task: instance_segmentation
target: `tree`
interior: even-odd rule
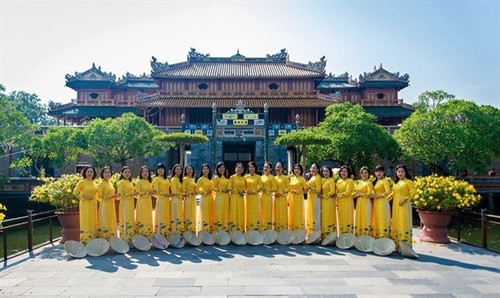
[[[47,115],[48,111],[48,105],[41,103],[41,99],[39,98],[37,94],[31,94],[24,91],[14,91],[9,94],[9,100],[13,103],[17,110],[21,112],[29,119],[31,123],[35,124],[44,125],[55,125],[55,120]]]
[[[402,154],[399,146],[392,136],[381,126],[376,123],[376,117],[368,113],[359,105],[353,105],[350,103],[333,104],[326,108],[326,118],[314,130],[315,133],[328,137],[332,142],[327,145],[312,145],[308,152],[308,157],[315,161],[320,161],[330,159],[338,161],[349,166],[354,170],[362,166],[372,166],[382,159],[395,160]]]
[[[178,146],[180,154],[180,163],[182,167],[184,163],[185,147],[186,145],[195,144],[199,144],[203,143],[208,142],[209,138],[204,135],[198,134],[193,134],[182,132],[174,132],[176,133],[165,134],[159,138],[163,141],[169,143],[174,143]]]
[[[4,94],[5,88],[4,86],[0,84],[0,154],[8,154],[12,148],[22,145],[29,140],[30,136],[37,127],[30,123],[29,119],[21,112],[17,110],[15,106],[6,94]]]
[[[80,153],[83,153],[87,147],[86,143],[86,139],[82,129],[74,127],[70,127],[54,126],[47,130],[43,136],[33,136],[30,141],[25,144],[23,148],[24,155],[9,165],[13,168],[23,168],[33,166],[39,174],[44,165],[48,165],[52,167],[61,167],[65,161],[76,161]]]
[[[164,150],[172,145],[160,140],[163,133],[156,129],[142,118],[137,116],[132,113],[126,113],[117,118],[97,119],[92,119],[84,129],[84,133],[86,137],[87,145],[86,153],[90,155],[93,159],[95,166],[100,167],[105,165],[109,165],[113,162],[120,163],[123,167],[128,160],[138,157],[144,157],[158,155],[162,154]]]
[[[436,109],[440,104],[445,102],[446,100],[454,98],[454,96],[442,90],[437,90],[435,91],[427,91],[423,93],[418,97],[418,101],[413,104],[413,107],[418,110],[422,110],[427,111]]]
[[[400,129],[395,133],[395,137],[403,150],[405,157],[420,161],[431,166],[433,171],[446,174],[461,172],[467,169],[478,171],[484,171],[485,167],[490,164],[493,158],[499,156],[500,150],[498,144],[500,133],[500,111],[492,106],[481,107],[472,102],[461,99],[462,100],[451,100],[441,104],[433,110],[419,110],[404,121]]]
[[[300,164],[306,168],[307,162],[307,145],[326,145],[331,143],[330,139],[323,135],[317,133],[312,129],[303,129],[280,136],[273,142],[278,145],[297,146],[299,147],[300,159]]]

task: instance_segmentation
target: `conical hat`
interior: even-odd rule
[[[356,249],[362,252],[372,252],[372,244],[375,239],[373,237],[366,235],[361,235],[357,237],[355,242],[354,245]]]
[[[145,236],[141,235],[134,235],[131,240],[134,247],[139,250],[143,251],[147,251],[150,250],[151,246],[151,243]]]
[[[418,254],[405,242],[404,241],[400,241],[399,243],[401,254],[406,257],[413,258],[419,258]]]
[[[111,237],[109,241],[111,247],[115,252],[123,254],[127,253],[129,250],[129,246],[127,242],[117,237]]]
[[[185,239],[186,243],[187,243],[193,246],[199,246],[201,245],[201,241],[200,240],[196,235],[196,234],[190,231],[185,231],[183,234],[183,238]]]
[[[71,257],[76,258],[82,258],[86,256],[87,252],[86,248],[81,242],[72,240],[67,240],[64,244],[64,248],[65,250]]]
[[[245,237],[245,236],[242,232],[238,231],[231,231],[230,233],[230,237],[232,242],[237,245],[244,245],[247,243]]]
[[[87,243],[86,248],[88,256],[92,256],[96,257],[104,255],[109,250],[110,246],[109,242],[106,239],[102,238],[95,238],[97,239],[93,239]]]
[[[297,230],[296,232],[295,230],[293,241],[292,239],[292,244],[296,244],[295,245],[303,243],[305,241],[307,232],[305,231],[307,230]]]
[[[278,237],[277,242],[282,245],[287,245],[291,244],[295,236],[295,234],[293,231],[286,229],[288,230],[283,230],[278,233]]]
[[[277,239],[278,238],[278,234],[276,231],[269,229],[262,232],[263,239],[263,243],[261,244],[268,245],[273,244]]]
[[[321,240],[321,231],[316,231],[309,235],[308,236],[305,242],[307,243],[305,244],[315,244],[320,242]]]
[[[208,245],[213,245],[215,242],[214,236],[208,232],[206,231],[200,231],[198,234],[198,236],[203,244]]]
[[[169,247],[169,243],[166,238],[162,235],[158,233],[157,233],[150,235],[150,240],[153,246],[158,249],[163,250]]]
[[[335,242],[337,247],[341,249],[347,249],[351,248],[354,244],[356,239],[356,237],[354,234],[350,233],[344,233],[339,236]]]
[[[245,233],[245,238],[248,244],[249,243],[251,245],[258,245],[262,244],[263,240],[263,236],[262,235],[259,231],[254,230],[250,230],[246,232]]]
[[[333,245],[335,241],[337,238],[337,233],[336,231],[331,233],[326,237],[324,238],[321,244],[321,245],[326,246]]]
[[[183,237],[177,233],[175,232],[171,232],[167,234],[167,239],[171,246],[175,248],[180,248],[184,247],[185,243],[185,241]]]
[[[380,238],[373,241],[372,246],[373,251],[375,254],[383,256],[391,254],[395,249],[395,244],[393,240],[388,238]]]
[[[222,230],[218,230],[213,233],[213,234],[215,241],[218,245],[224,246],[229,244],[231,240],[230,236],[226,231]]]

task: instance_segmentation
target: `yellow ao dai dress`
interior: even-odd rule
[[[306,180],[301,176],[294,176],[290,178],[290,190],[288,198],[289,204],[289,211],[288,215],[289,225],[289,229],[293,231],[302,230],[304,229],[304,192],[307,186]]]
[[[354,188],[354,183],[352,179],[349,178],[345,179],[339,179],[337,182],[337,193],[338,215],[338,226],[339,234],[348,233],[352,233],[354,224],[354,207],[353,196],[352,192]]]
[[[393,187],[393,192],[388,196],[393,198],[392,209],[392,215],[390,237],[395,241],[397,249],[399,246],[399,242],[402,241],[406,242],[410,246],[412,246],[412,213],[410,197],[415,194],[415,190],[414,181],[407,179],[400,179]],[[406,200],[401,206],[400,203],[402,200]]]
[[[246,209],[246,231],[251,230],[260,230],[261,225],[260,218],[260,194],[262,187],[262,183],[261,176],[256,174],[249,174],[245,176],[246,182],[246,193],[245,197]]]
[[[97,187],[93,180],[84,179],[84,180],[79,181],[75,188],[73,193],[79,197],[79,212],[80,234],[80,242],[85,244],[89,241],[97,237],[98,224],[97,209],[98,196]]]
[[[331,233],[336,231],[337,222],[336,197],[335,199],[336,191],[336,185],[334,180],[331,176],[327,178],[323,178],[321,189],[321,228],[322,236],[325,237]]]
[[[282,174],[275,176],[276,184],[276,189],[274,197],[274,229],[278,232],[282,230],[288,229],[288,193],[290,189],[290,184],[289,177]]]
[[[152,199],[150,194],[153,190],[152,184],[149,180],[145,179],[140,179],[136,184],[136,190],[138,194],[137,200],[136,213],[136,221],[137,233],[146,237],[148,237],[154,233],[153,223],[152,208]]]
[[[389,237],[390,223],[390,207],[389,202],[387,198],[391,191],[390,183],[387,178],[381,178],[383,179],[378,179],[374,186],[373,190],[374,196],[382,196],[374,199],[373,204],[372,226],[373,228],[372,236],[376,238]]]
[[[185,225],[185,231],[196,232],[196,184],[193,178],[187,176],[183,178],[182,185],[182,193],[184,197],[184,203]]]
[[[228,190],[229,179],[223,176],[214,176],[212,183],[212,189],[215,194],[214,204],[215,222],[215,229],[220,230],[228,231],[229,215],[230,197],[229,188]]]
[[[321,227],[321,220],[320,211],[321,209],[319,196],[321,192],[322,184],[322,177],[318,174],[314,174],[311,178],[307,183],[308,187],[307,195],[306,214],[306,225],[307,233],[311,234],[316,231],[319,231]]]
[[[119,213],[119,224],[120,238],[128,242],[129,242],[136,233],[135,219],[134,218],[135,214],[134,197],[135,187],[131,181],[122,179],[118,183],[117,188],[117,192],[120,196]]]
[[[199,219],[200,223],[199,227],[200,231],[205,231],[210,232],[214,231],[214,214],[213,210],[214,200],[212,192],[212,181],[208,178],[203,176],[198,179],[196,187],[197,187],[197,193],[201,195],[200,204],[200,214]]]
[[[172,232],[180,233],[184,232],[184,214],[183,210],[182,189],[182,184],[177,176],[173,176],[170,181],[170,190],[172,197],[170,201],[170,219],[171,223],[170,228]]]
[[[168,180],[161,176],[158,176],[153,179],[152,185],[157,199],[156,201],[155,214],[155,232],[164,235],[166,235],[169,229],[170,223],[170,184]]]
[[[364,181],[359,181],[356,187],[356,192],[358,195],[356,204],[355,219],[355,236],[366,235],[371,235],[372,231],[372,225],[371,227],[372,219],[372,202],[370,197],[372,193],[373,189],[373,185],[371,181],[368,180]]]
[[[98,192],[100,200],[99,217],[99,226],[98,231],[101,238],[109,239],[109,238],[117,236],[117,227],[116,214],[115,199],[110,197],[115,194],[115,189],[112,183],[108,180],[102,180],[97,187]]]
[[[277,183],[274,177],[270,174],[265,174],[261,176],[262,186],[262,190],[260,199],[261,211],[261,216],[260,220],[261,224],[261,230],[273,229],[273,194],[277,189]]]
[[[245,231],[245,211],[244,196],[241,195],[240,192],[245,192],[246,188],[246,181],[245,177],[234,174],[229,178],[228,188],[231,193],[230,198],[230,202],[229,206],[230,210],[229,217],[229,230],[232,231],[236,230],[243,232]]]

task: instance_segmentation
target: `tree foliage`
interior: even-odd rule
[[[308,151],[308,157],[313,161],[317,162],[328,159],[337,161],[343,164],[350,166],[353,170],[362,166],[371,166],[383,159],[394,160],[402,154],[399,146],[393,138],[384,128],[377,124],[375,116],[366,112],[360,105],[353,105],[350,103],[333,104],[326,108],[326,118],[313,131],[319,135],[328,137],[332,142],[327,145],[313,145]]]
[[[442,90],[438,90],[434,91],[427,91],[418,96],[418,100],[413,105],[415,109],[419,110],[428,111],[436,109],[440,104],[451,98],[454,98],[454,96]]]
[[[180,164],[183,165],[183,163],[185,152],[185,146],[192,144],[198,144],[208,142],[208,137],[204,135],[198,134],[192,134],[184,132],[174,132],[176,133],[164,134],[160,137],[161,141],[168,143],[173,143],[177,145],[179,149],[180,157]]]
[[[108,165],[115,162],[125,165],[126,161],[138,157],[145,157],[155,155],[159,155],[167,148],[172,145],[162,140],[163,133],[156,129],[142,118],[137,116],[132,113],[126,113],[117,118],[95,119],[90,121],[84,131],[87,141],[87,148],[86,153],[93,157],[94,163],[97,167]]]
[[[48,105],[41,102],[41,100],[37,94],[31,94],[27,92],[23,91],[14,91],[9,94],[9,99],[18,111],[22,112],[33,124],[46,125],[54,125],[55,121],[53,118],[48,116]]]
[[[286,134],[279,137],[274,141],[275,144],[280,145],[294,146],[298,146],[300,151],[300,163],[305,167],[307,164],[307,145],[325,145],[330,144],[331,140],[327,137],[323,135],[319,134],[312,129],[302,129],[297,131]]]
[[[439,105],[433,110],[419,110],[404,121],[400,129],[396,132],[395,137],[403,150],[405,157],[423,162],[431,166],[434,172],[446,173],[454,173],[468,169],[483,171],[485,167],[491,163],[492,159],[499,156],[498,140],[500,139],[500,113],[498,109],[490,106],[481,107],[470,101],[453,99]]]
[[[0,154],[4,154],[9,152],[12,147],[20,146],[29,141],[32,133],[36,128],[24,114],[16,109],[16,107],[4,92],[5,90],[4,86],[0,84]]]

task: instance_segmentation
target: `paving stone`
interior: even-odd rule
[[[126,286],[122,288],[122,290],[117,294],[120,296],[124,295],[141,296],[155,296],[158,292],[160,289],[160,287],[156,287],[154,286],[150,287],[136,286]]]
[[[193,286],[194,284],[195,278],[158,278],[153,284],[153,286],[161,287],[164,286],[171,287],[175,287],[182,286],[180,287],[189,286]]]
[[[326,285],[320,286],[311,286],[307,285],[305,286],[301,286],[303,293],[309,295],[332,295],[355,294],[371,294],[367,287],[363,286],[340,286],[342,285],[335,286],[331,285],[331,286]]]
[[[243,286],[229,285],[231,286],[203,286],[200,293],[201,297],[202,296],[227,295],[229,296],[232,295],[243,295],[245,290]]]
[[[406,285],[404,286],[368,286],[369,291],[375,294],[385,295],[402,294],[437,294],[438,292],[424,285]]]
[[[34,287],[24,293],[23,294],[23,295],[36,296],[57,296],[63,292],[68,288],[66,287],[59,287],[45,286],[43,287]]]
[[[177,296],[182,297],[182,296],[186,297],[187,296],[200,295],[201,289],[201,287],[196,286],[198,287],[161,287],[159,291],[158,291],[156,295],[159,296]]]
[[[258,295],[299,295],[303,293],[301,287],[299,286],[244,286],[244,294],[253,296]]]

